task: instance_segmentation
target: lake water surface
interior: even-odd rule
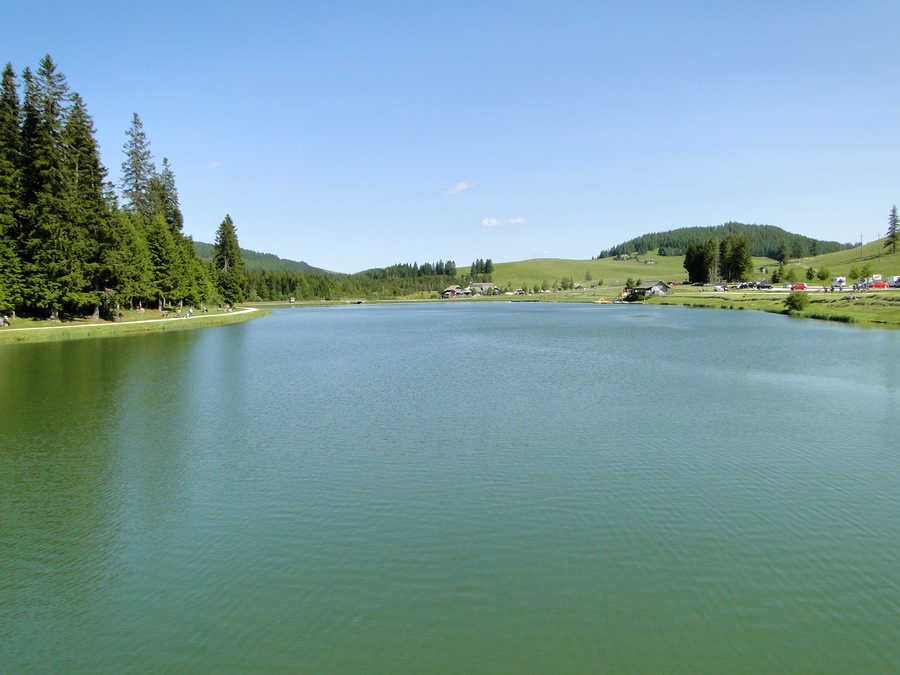
[[[505,303],[446,304],[289,309],[247,324],[159,335],[0,347],[0,671],[7,672],[628,672],[898,672],[900,662],[900,334],[762,314],[659,307]]]

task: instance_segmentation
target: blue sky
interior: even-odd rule
[[[241,245],[346,273],[397,262],[453,258],[461,266],[480,256],[505,261],[536,257],[589,258],[600,250],[645,232],[734,220],[777,225],[802,234],[841,241],[870,240],[885,232],[888,210],[900,197],[900,51],[896,36],[900,2],[659,2],[361,3],[331,2],[102,3],[20,3],[4,9],[3,61],[12,61],[17,74],[49,52],[93,115],[104,162],[117,181],[124,135],[133,111],[142,117],[156,161],[168,156],[176,175],[188,235],[209,242],[226,212],[233,215]]]

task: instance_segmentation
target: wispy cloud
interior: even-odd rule
[[[525,218],[519,217],[504,219],[499,219],[491,217],[487,217],[481,220],[481,224],[486,228],[492,228],[501,227],[505,225],[516,225],[526,223]]]
[[[220,167],[223,163],[219,160],[215,160],[210,162],[208,166],[212,169],[216,169]]]
[[[475,187],[474,183],[470,181],[460,181],[447,190],[446,193],[448,195],[454,195],[466,191]]]

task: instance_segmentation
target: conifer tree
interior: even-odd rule
[[[153,294],[159,301],[159,309],[163,310],[166,305],[167,297],[171,298],[173,292],[177,290],[178,284],[177,273],[179,252],[175,241],[169,228],[162,215],[158,215],[153,218],[147,231],[147,246],[149,254],[151,290]]]
[[[135,300],[140,306],[141,300],[154,297],[150,254],[143,226],[139,223],[134,215],[119,211],[112,214],[109,223],[109,244],[103,249],[101,261],[110,286],[117,291],[117,299],[129,306],[134,306]]]
[[[20,109],[15,76],[12,65],[8,63],[3,72],[0,93],[0,311],[11,312],[21,303],[21,268],[16,250],[15,241],[17,233],[17,224],[16,213],[20,194]]]
[[[183,217],[181,212],[174,174],[169,164],[168,159],[164,157],[162,161],[162,169],[152,175],[148,187],[148,198],[150,202],[150,209],[153,214],[162,214],[173,233],[181,234],[183,226]]]
[[[897,228],[899,223],[898,218],[897,208],[895,204],[891,210],[889,217],[889,225],[884,244],[884,248],[890,248],[892,254],[896,253],[898,236]]]
[[[231,304],[243,301],[244,297],[244,289],[246,284],[244,266],[234,225],[230,215],[226,215],[219,227],[216,234],[213,257],[216,273],[217,289],[224,300]]]
[[[85,283],[78,266],[73,269],[64,197],[62,142],[63,121],[68,95],[68,88],[64,76],[58,72],[49,54],[42,60],[36,78],[27,70],[22,74],[25,85],[22,155],[22,196],[20,214],[19,250],[22,263],[24,301],[28,306],[49,310],[51,317],[56,318],[63,304],[72,301]]]
[[[121,167],[121,189],[126,209],[140,214],[148,219],[152,213],[150,201],[150,185],[155,173],[148,140],[143,128],[143,123],[135,111],[132,120],[131,125],[126,132],[127,139],[123,146],[125,157]]]
[[[94,319],[99,317],[101,299],[111,297],[103,291],[110,286],[110,271],[104,264],[105,248],[115,245],[110,228],[110,215],[104,193],[106,170],[101,164],[92,121],[80,96],[76,93],[72,97],[72,105],[68,114],[63,134],[65,198],[68,232],[73,266],[80,267],[80,273],[84,276],[85,287],[81,289],[71,288],[70,302],[79,305],[93,305]]]

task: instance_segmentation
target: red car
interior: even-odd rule
[[[887,288],[887,283],[885,282],[875,282],[877,283],[872,283],[868,284],[868,288]]]
[[[799,284],[795,284],[791,286],[791,290],[806,290],[807,287],[806,284],[801,283]]]

